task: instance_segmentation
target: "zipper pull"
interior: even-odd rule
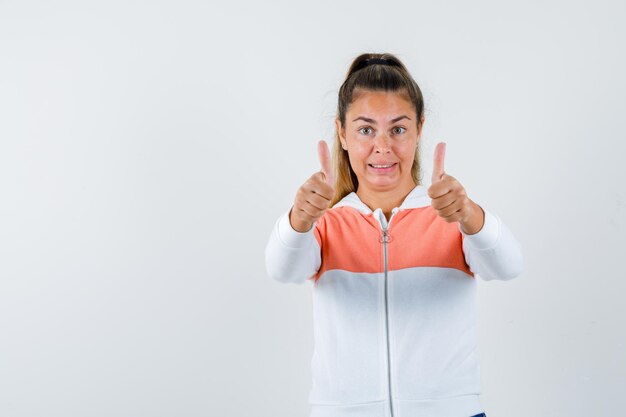
[[[391,235],[389,234],[388,230],[384,229],[383,228],[382,234],[379,239],[379,242],[382,243],[388,243],[392,241],[393,239]]]

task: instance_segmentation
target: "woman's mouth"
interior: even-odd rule
[[[398,163],[394,163],[392,164],[368,164],[368,165],[372,170],[373,172],[382,173],[386,172],[390,172],[394,170],[397,164]]]

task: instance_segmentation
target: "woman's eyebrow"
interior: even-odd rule
[[[364,116],[360,116],[353,120],[353,122],[359,120],[359,119],[369,123],[375,124],[378,123],[374,120],[370,118],[362,117]],[[391,120],[390,122],[393,123],[405,118],[409,120],[411,120],[408,116],[404,115],[400,116]]]

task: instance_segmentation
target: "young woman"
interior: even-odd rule
[[[521,246],[499,217],[472,201],[459,181],[444,171],[445,142],[437,144],[431,185],[427,188],[421,184],[420,137],[424,122],[422,93],[404,65],[392,54],[362,54],[355,59],[340,90],[332,161],[325,141],[318,142],[321,171],[312,175],[298,190],[292,207],[277,220],[266,248],[267,274],[279,282],[302,283],[310,279],[313,286],[314,329],[315,347],[312,362],[313,384],[309,398],[313,417],[458,417],[485,416],[480,400],[480,371],[474,329],[475,316],[476,274],[484,280],[508,280],[520,275],[523,265]]]

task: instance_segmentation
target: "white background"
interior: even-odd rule
[[[275,220],[290,207],[298,187],[318,168],[316,142],[332,139],[338,89],[353,58],[364,52],[393,52],[406,64],[425,95],[426,122],[422,139],[424,183],[430,185],[433,149],[438,141],[447,141],[445,169],[462,183],[472,199],[500,216],[522,244],[526,268],[511,282],[479,281],[477,334],[481,361],[482,401],[489,417],[617,416],[626,409],[626,312],[624,307],[626,230],[625,144],[626,4],[622,1],[359,2],[253,2],[216,5],[198,1],[142,1],[56,2],[0,1],[0,415],[4,417],[134,416],[305,416],[309,413],[310,363],[313,347],[311,286],[274,283],[265,272],[264,249]]]

